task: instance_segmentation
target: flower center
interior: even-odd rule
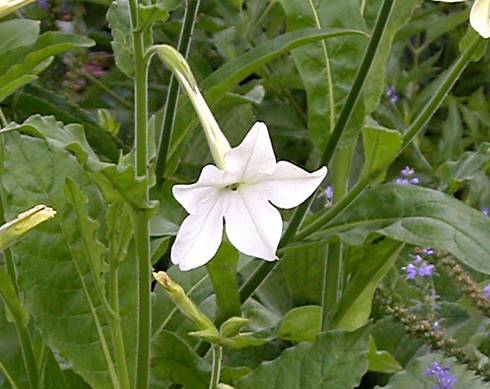
[[[234,183],[232,184],[231,184],[227,186],[226,185],[226,189],[231,189],[232,191],[236,191],[238,188],[240,184],[238,183]]]

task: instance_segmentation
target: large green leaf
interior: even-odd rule
[[[80,47],[90,47],[95,43],[91,40],[82,36],[53,32],[47,32],[39,37],[29,50],[29,52],[21,62],[11,65],[6,73],[0,76],[0,96],[5,96],[5,90],[13,91],[9,84],[17,83],[17,80],[27,75],[35,75],[45,68],[46,62],[50,57],[65,51]]]
[[[151,360],[151,375],[154,387],[167,387],[169,383],[180,384],[187,389],[204,389],[208,388],[211,375],[211,367],[209,363],[203,359],[187,344],[174,333],[167,331],[162,331],[153,341]]]
[[[339,37],[321,42],[317,42],[297,49],[293,51],[293,57],[306,89],[308,100],[308,126],[314,145],[322,151],[346,97],[351,87],[368,40],[363,37],[350,36],[348,37]],[[307,28],[353,28],[367,31],[367,27],[362,15],[358,0],[321,0],[316,2],[299,0],[279,0],[287,15],[287,30],[292,31]]]
[[[54,117],[42,117],[37,115],[27,119],[23,124],[12,123],[2,131],[7,132],[17,131],[38,137],[45,140],[52,146],[65,149],[74,152],[80,164],[92,173],[93,178],[99,187],[105,199],[109,202],[124,202],[134,209],[154,209],[155,203],[146,201],[146,191],[147,185],[144,179],[136,178],[133,165],[117,165],[100,161],[96,154],[90,147],[85,137],[83,127],[77,124],[72,124],[64,126],[61,122],[57,122]]]
[[[337,218],[323,230],[323,234],[336,234],[350,245],[359,245],[366,239],[368,235],[375,232],[397,240],[424,247],[430,247],[451,252],[469,266],[477,270],[490,274],[490,241],[487,236],[490,229],[490,219],[477,210],[441,192],[414,185],[402,185],[390,183],[376,187],[365,192],[358,198]]]
[[[320,334],[313,343],[304,342],[283,352],[281,356],[272,362],[263,363],[256,369],[238,381],[237,389],[245,389],[268,388],[272,389],[313,388],[354,388],[359,384],[362,377],[368,368],[368,363],[365,355],[368,349],[369,326],[365,326],[353,332],[333,331]]]
[[[26,238],[14,246],[14,252],[19,259],[19,284],[24,293],[24,305],[32,315],[47,344],[56,349],[84,379],[94,387],[103,388],[112,387],[109,369],[111,365],[111,340],[103,307],[99,298],[100,294],[89,260],[98,260],[91,254],[88,259],[87,251],[93,247],[86,236],[95,234],[94,224],[87,217],[103,223],[104,210],[98,190],[93,184],[88,173],[83,170],[74,158],[65,150],[50,146],[45,141],[13,133],[6,135],[6,148],[4,185],[8,193],[7,204],[8,213],[13,214],[33,203],[43,203],[52,205],[59,212],[53,222],[33,230]],[[129,321],[134,321],[135,291],[126,278],[131,278],[135,284],[134,274],[127,269],[120,283],[121,301],[125,302],[120,315]],[[135,335],[134,326],[123,323],[127,358],[133,361]],[[75,190],[72,200],[76,206],[71,205],[63,193],[66,176],[76,183],[83,195]],[[83,196],[89,197],[90,201],[83,207]],[[84,208],[82,216],[80,207]]]
[[[32,44],[35,42],[39,34],[40,26],[40,22],[36,20],[22,19],[13,19],[0,23],[0,52],[4,53],[15,48]]]
[[[378,284],[383,278],[391,267],[403,246],[403,243],[388,239],[384,239],[374,244],[368,246],[357,268],[349,280],[349,283],[338,303],[333,308],[329,322],[329,328],[339,328],[347,330],[351,330],[363,325],[369,320],[373,295]]]
[[[296,342],[308,341],[313,342],[318,333],[321,331],[321,320],[322,310],[320,306],[314,305],[308,305],[292,309],[289,313],[287,313],[282,322],[276,335],[277,338]]]

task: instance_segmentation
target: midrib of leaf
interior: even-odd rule
[[[71,254],[71,258],[77,272],[77,274],[81,282],[83,291],[89,305],[90,311],[94,321],[104,354],[111,379],[115,388],[119,388],[119,384],[117,376],[102,328],[96,311],[81,271],[75,258],[75,254],[72,249],[62,224],[57,217],[53,219],[58,225]],[[50,199],[49,194],[45,192],[44,187],[39,179],[39,176],[35,168],[29,162],[28,166],[32,170],[40,188],[47,199]],[[26,161],[30,161],[23,150],[20,146],[21,153]],[[52,156],[48,153],[49,158],[51,159],[53,164]]]
[[[335,125],[335,102],[334,95],[332,78],[329,58],[328,51],[325,40],[321,41],[325,58],[327,81],[329,92],[330,117],[330,128],[333,129]],[[318,29],[322,29],[322,27],[312,0],[308,0],[315,19],[315,24]]]

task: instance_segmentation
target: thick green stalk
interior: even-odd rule
[[[150,298],[151,284],[151,271],[149,241],[149,221],[147,215],[142,211],[135,210],[134,218],[135,240],[138,264],[138,325],[137,348],[136,387],[140,389],[148,389],[149,379],[149,366],[151,331],[151,302]],[[138,17],[138,0],[129,0],[130,16],[133,39],[134,62],[135,70],[134,74],[135,96],[135,132],[136,154],[136,173],[138,177],[147,177],[148,167],[147,110],[147,66],[144,56],[144,30],[139,30]],[[148,187],[146,195],[149,199]]]
[[[209,389],[217,389],[219,383],[220,375],[221,364],[222,354],[222,347],[220,346],[213,346],[213,352],[212,373],[211,380],[210,382]]]
[[[351,89],[343,106],[336,124],[323,153],[320,166],[327,165],[330,163],[341,136],[345,129],[349,119],[359,98],[359,93],[362,88],[371,65],[393,4],[395,0],[384,0],[379,13],[378,18],[369,43]],[[275,263],[262,263],[248,280],[244,284],[240,290],[241,301],[245,301],[256,289],[263,281],[275,266]],[[293,215],[292,220],[301,222],[299,224],[295,223],[288,233],[288,237],[281,239],[282,247],[287,244],[297,231],[309,208],[314,199],[313,195],[301,206],[296,209]]]
[[[177,109],[177,103],[179,95],[179,85],[172,72],[169,84],[168,91],[163,118],[161,133],[157,154],[157,158],[155,167],[157,179],[162,180],[165,171],[168,153],[170,146],[171,135],[173,130],[175,116]],[[200,0],[190,0],[186,2],[186,7],[178,44],[177,49],[186,59],[190,48],[192,34],[199,7]]]

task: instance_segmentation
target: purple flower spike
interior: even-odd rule
[[[488,284],[484,287],[484,291],[487,296],[487,297],[490,301],[490,284]]]
[[[434,269],[434,265],[432,264],[428,264],[425,262],[421,264],[421,265],[418,269],[418,275],[421,277],[431,277]]]
[[[456,377],[449,373],[451,367],[447,366],[443,368],[436,362],[431,362],[431,368],[427,368],[424,374],[427,376],[435,375],[437,379],[437,385],[432,386],[432,389],[448,389],[452,387],[456,382]]]

